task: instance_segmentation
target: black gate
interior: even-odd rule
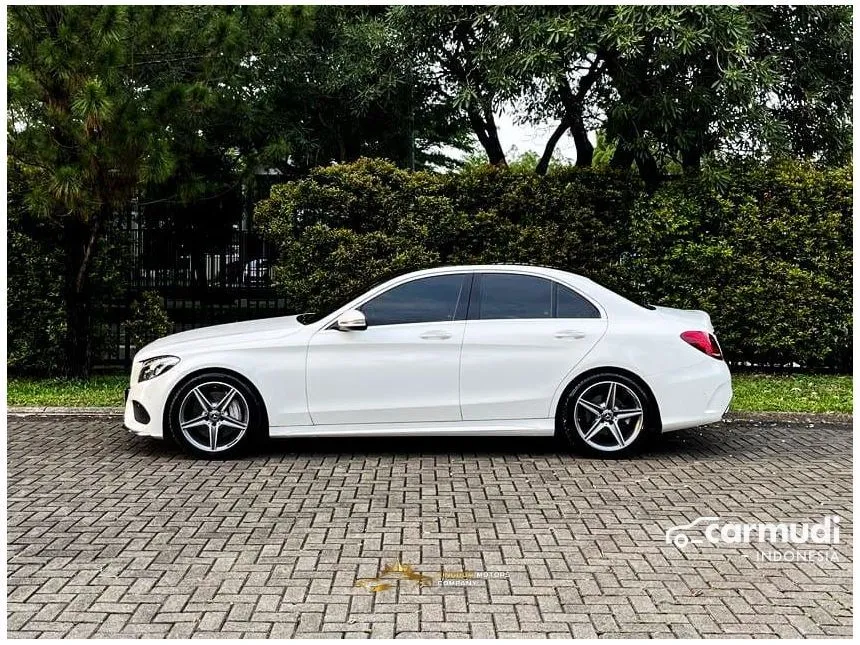
[[[139,348],[132,345],[124,324],[131,314],[130,304],[145,291],[157,292],[162,298],[175,332],[212,325],[288,314],[285,300],[279,297],[271,282],[271,267],[276,258],[275,248],[252,232],[237,230],[218,236],[186,232],[181,233],[159,230],[133,229],[114,232],[114,243],[120,247],[126,278],[126,294],[109,306],[106,350],[100,362],[102,367],[130,367],[133,356]]]

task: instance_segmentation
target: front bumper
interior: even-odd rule
[[[163,438],[163,421],[165,404],[173,385],[173,379],[167,378],[168,374],[141,383],[137,382],[138,374],[140,366],[136,363],[132,371],[130,387],[126,389],[123,425],[129,431],[137,435],[158,438]]]

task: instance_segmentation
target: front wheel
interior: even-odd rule
[[[627,456],[640,448],[650,431],[651,411],[651,402],[648,396],[636,382],[629,378],[618,374],[607,373],[589,376],[569,391],[563,400],[559,413],[560,430],[567,442],[574,447],[596,456],[609,457]]]
[[[172,394],[168,408],[168,421],[172,436],[183,449],[193,456],[207,458],[227,458],[236,456],[247,448],[260,430],[262,417],[261,406],[256,396],[243,381],[230,374],[218,372],[211,372],[196,376],[183,384]]]

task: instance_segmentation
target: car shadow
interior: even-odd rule
[[[450,455],[484,457],[502,457],[515,455],[519,457],[544,457],[555,456],[596,461],[614,461],[629,459],[659,460],[679,456],[701,460],[718,459],[745,454],[752,456],[792,452],[795,446],[775,443],[773,434],[765,428],[723,424],[719,423],[692,429],[677,431],[653,437],[637,452],[626,457],[616,458],[590,455],[570,448],[561,440],[555,437],[459,437],[455,436],[433,437],[309,437],[268,439],[261,442],[242,456],[232,460],[287,458],[291,456],[313,457],[334,456],[372,457],[389,456],[429,456]],[[137,450],[142,453],[171,459],[186,457],[185,453],[173,442],[150,439],[137,444]],[[805,442],[795,434],[793,444]]]

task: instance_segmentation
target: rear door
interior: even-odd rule
[[[550,406],[555,391],[567,374],[584,358],[606,331],[607,321],[602,311],[592,302],[572,289],[542,276],[517,273],[486,273],[476,276],[464,335],[460,366],[460,399],[463,420],[526,419],[552,417]]]

